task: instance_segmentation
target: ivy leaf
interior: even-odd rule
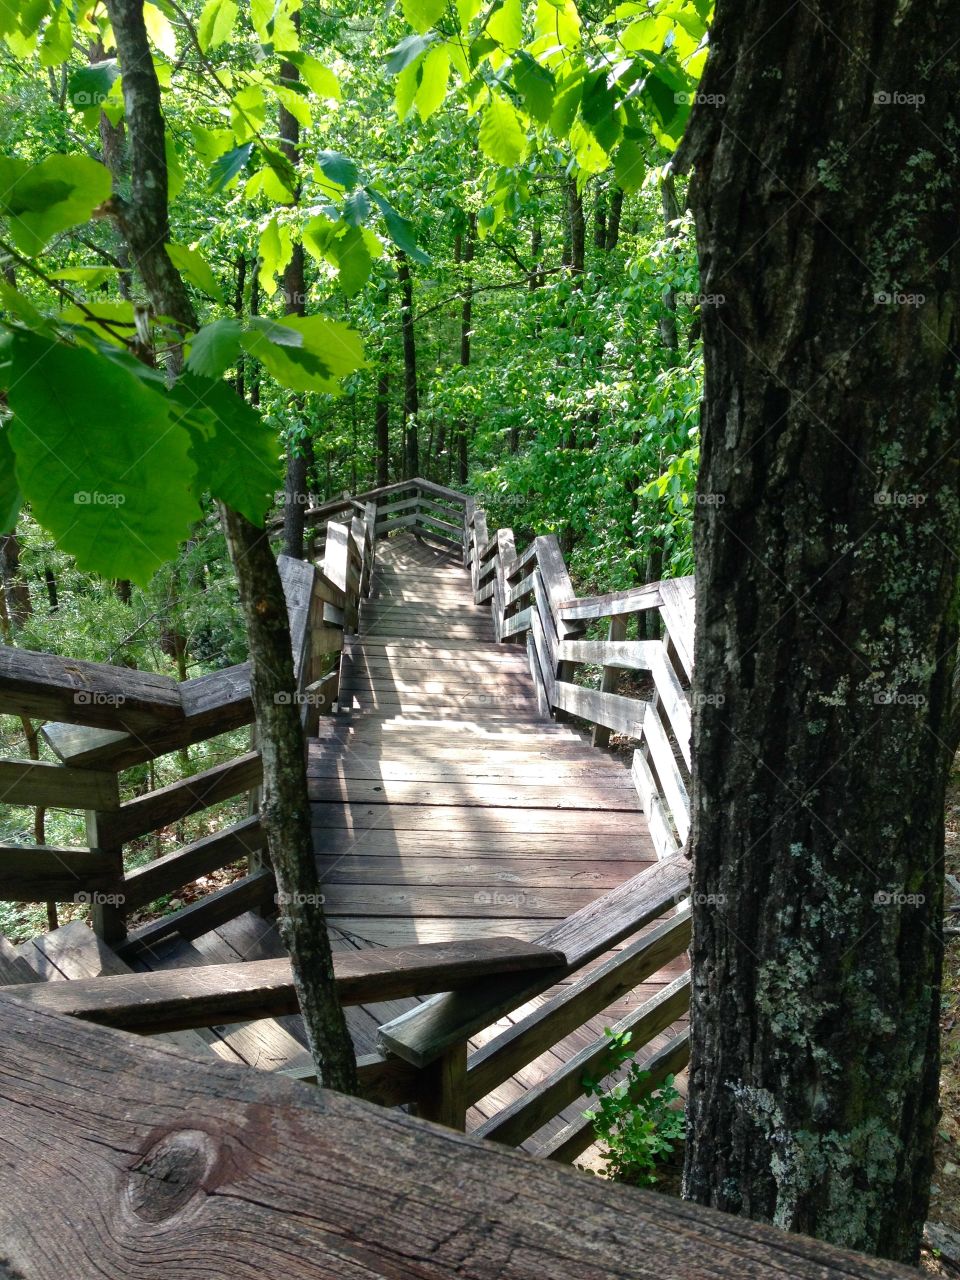
[[[433,42],[434,36],[411,35],[402,40],[387,54],[386,70],[389,75],[397,75],[424,53]]]
[[[61,548],[76,557],[80,569],[144,583],[158,566],[176,555],[180,543],[202,514],[193,486],[196,476],[188,433],[171,420],[171,405],[160,383],[151,383],[116,360],[20,329],[5,341],[0,358],[9,368],[9,403],[14,414],[8,430],[20,486],[38,521],[52,533]]]
[[[359,178],[357,165],[350,159],[340,152],[329,150],[323,150],[317,153],[317,162],[324,175],[330,180],[345,190],[350,191],[356,186]]]
[[[416,92],[414,101],[421,120],[425,121],[441,106],[446,94],[450,69],[450,58],[447,49],[440,44],[429,51],[422,64],[419,87]]]
[[[510,167],[519,163],[526,151],[527,139],[518,113],[508,101],[498,94],[494,94],[484,112],[479,134],[480,148],[489,159],[506,167]]]
[[[9,431],[0,429],[0,534],[10,533],[14,530],[23,499],[15,474],[15,457],[9,441]]]
[[[338,394],[340,379],[365,366],[362,343],[358,334],[346,325],[317,316],[290,316],[270,324],[269,329],[261,324],[252,327],[243,337],[243,347],[262,363],[281,385],[292,391],[320,391]]]
[[[555,85],[555,79],[549,69],[543,66],[527,53],[521,52],[517,57],[513,70],[514,83],[523,100],[524,106],[530,116],[543,125],[549,121],[553,109]]]
[[[238,320],[229,317],[217,320],[201,328],[191,340],[185,367],[188,372],[207,378],[219,378],[227,369],[236,364],[239,354],[243,327]]]
[[[110,197],[112,186],[111,174],[101,163],[85,156],[54,155],[35,165],[8,157],[0,157],[0,212],[9,219],[12,237],[18,249],[30,256],[40,253],[49,240],[60,231],[88,220],[95,209]]]
[[[197,37],[201,50],[205,53],[225,43],[230,37],[238,15],[237,4],[232,0],[208,0],[201,13],[197,28]]]
[[[418,247],[412,223],[399,214],[380,192],[373,188],[366,189],[379,208],[384,219],[389,236],[393,243],[413,260],[423,265],[430,265],[431,261],[430,257]]]
[[[240,512],[255,524],[262,525],[264,514],[272,503],[279,483],[279,454],[275,433],[255,411],[225,382],[185,371],[169,393],[181,412],[172,415],[190,434],[192,455],[197,466],[200,484],[216,498]]]
[[[405,19],[416,31],[422,34],[430,30],[443,15],[446,10],[446,0],[403,0],[403,11]]]
[[[223,191],[233,182],[248,163],[254,145],[251,141],[232,149],[219,157],[211,164],[209,176],[209,187],[211,191],[217,193]]]
[[[165,247],[169,258],[187,280],[216,301],[223,301],[222,289],[211,268],[198,250],[180,244],[168,243]]]
[[[120,76],[120,71],[116,59],[110,59],[73,70],[68,82],[68,95],[70,103],[75,109],[83,111],[93,107],[101,107],[107,98],[113,85]]]
[[[339,237],[335,245],[339,271],[338,280],[340,287],[348,297],[358,293],[369,277],[372,265],[371,256],[361,229],[356,226],[348,226]]]

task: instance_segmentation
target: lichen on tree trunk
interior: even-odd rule
[[[709,60],[680,161],[695,166],[690,195],[698,227],[706,372],[703,442],[695,534],[698,574],[694,709],[692,1050],[685,1194],[691,1199],[876,1254],[914,1261],[928,1202],[937,1102],[945,786],[953,662],[957,644],[957,549],[960,543],[957,297],[960,273],[955,204],[960,181],[955,93],[960,10],[943,0],[859,0],[841,7],[762,0],[719,0]]]

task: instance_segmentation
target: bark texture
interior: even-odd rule
[[[397,275],[400,286],[402,343],[404,371],[404,430],[406,478],[415,478],[419,472],[419,447],[418,434],[419,396],[417,375],[416,339],[413,312],[413,294],[412,279],[406,254],[401,250],[397,250]]]
[[[691,198],[698,226],[706,371],[703,447],[695,535],[698,570],[695,706],[693,1033],[685,1195],[702,1203],[876,1254],[915,1261],[928,1202],[937,1098],[943,866],[943,806],[957,621],[957,554],[960,532],[957,304],[960,268],[956,215],[959,128],[956,106],[960,10],[946,0],[856,0],[844,6],[764,0],[719,0],[708,65],[680,162],[694,165]]]

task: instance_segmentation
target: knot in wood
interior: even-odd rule
[[[156,1223],[165,1221],[179,1213],[204,1189],[209,1189],[209,1177],[217,1162],[218,1146],[208,1134],[198,1130],[184,1130],[166,1135],[147,1150],[130,1170],[127,1197],[129,1205],[135,1215],[145,1222]]]

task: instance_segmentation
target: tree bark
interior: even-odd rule
[[[679,347],[676,313],[676,294],[671,282],[663,292],[659,326],[663,346],[668,353],[672,364],[675,360]],[[680,215],[673,172],[669,172],[663,178],[661,184],[661,206],[664,225],[664,236],[671,241],[677,237],[676,222]]]
[[[20,570],[20,545],[18,535],[14,532],[0,536],[0,564],[10,620],[14,626],[21,627],[33,613],[33,608],[28,584]]]
[[[612,192],[607,222],[605,246],[606,251],[611,251],[618,246],[624,195],[623,189],[615,188]]]
[[[955,86],[940,60],[960,39],[960,10],[945,0],[857,0],[846,7],[786,6],[779,0],[719,0],[708,63],[679,164],[695,164],[691,193],[699,240],[706,377],[702,454],[695,533],[698,573],[694,707],[692,1048],[685,1195],[697,1201],[882,1256],[915,1262],[928,1203],[937,1105],[945,789],[950,759],[950,692],[957,646],[958,451],[958,310],[960,258],[952,200],[960,181],[952,128]]]
[[[233,511],[220,509],[237,577],[251,657],[251,691],[263,760],[263,822],[278,889],[282,932],[290,952],[295,985],[319,1079],[327,1086],[356,1093],[356,1068],[353,1047],[338,999],[312,843],[303,734],[297,705],[290,696],[294,687],[291,639],[283,589],[267,534]],[[196,327],[196,318],[183,281],[163,250],[169,236],[163,121],[159,90],[145,30],[141,0],[108,0],[107,8],[123,73],[125,115],[130,142],[134,206],[124,214],[131,249],[156,312],[170,316],[186,331]]]
[[[419,467],[418,417],[419,413],[419,397],[417,377],[416,343],[413,313],[413,299],[412,282],[407,255],[401,250],[397,250],[397,274],[401,289],[401,323],[404,369],[404,431],[406,479],[417,477]]]
[[[462,243],[461,262],[466,268],[461,296],[460,337],[459,362],[462,369],[470,366],[472,354],[473,313],[473,277],[471,267],[475,257],[476,217],[471,213]],[[458,442],[458,481],[462,486],[467,484],[469,472],[469,426],[465,419],[459,419],[456,426]]]
[[[567,214],[569,241],[569,258],[568,265],[576,287],[580,287],[585,264],[585,241],[586,231],[582,197],[577,188],[576,180],[571,178],[566,184]]]

